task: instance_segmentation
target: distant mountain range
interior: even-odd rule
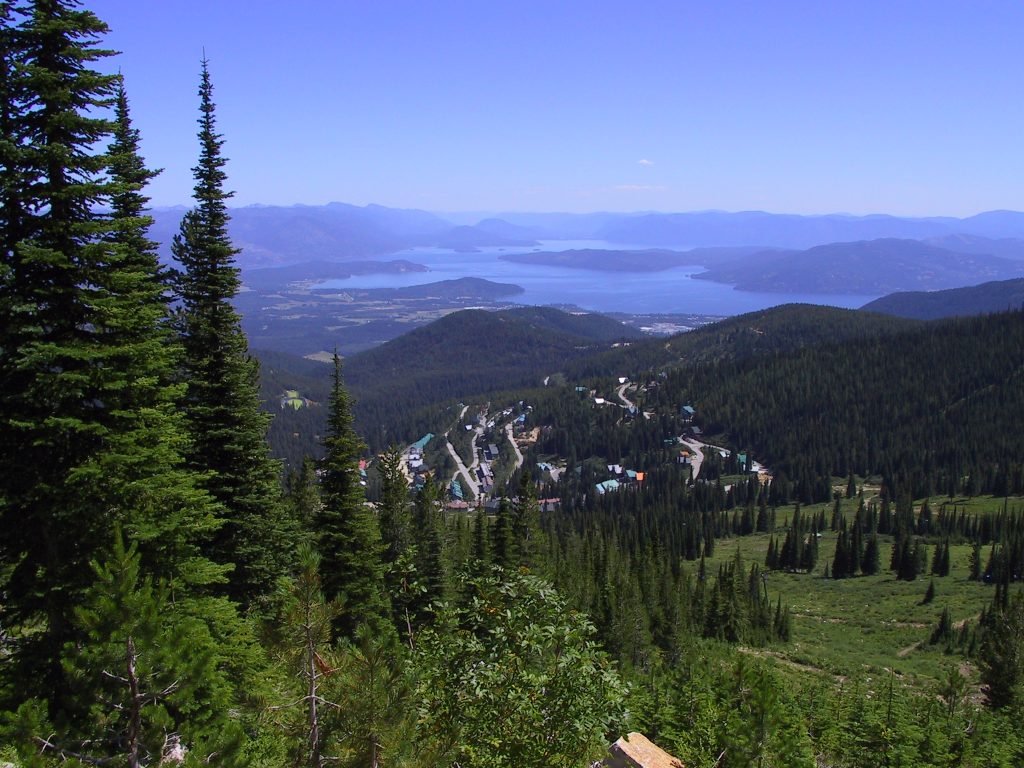
[[[1003,258],[1015,260],[1024,260],[1024,239],[1018,238],[1000,238],[996,239],[975,235],[958,234],[938,236],[926,238],[923,242],[960,253],[969,253],[996,256]]]
[[[470,250],[490,246],[525,247],[535,245],[534,239],[524,237],[517,238],[476,226],[456,226],[426,211],[394,209],[373,205],[361,207],[338,203],[322,206],[253,206],[231,209],[229,230],[233,243],[240,251],[237,260],[242,269],[276,266],[314,261],[350,261],[385,255],[416,247],[437,247],[458,250]],[[155,208],[152,235],[161,245],[161,253],[165,260],[171,261],[170,241],[177,232],[185,208]]]
[[[992,211],[961,219],[951,217],[905,218],[884,215],[862,216],[841,215],[806,216],[760,212],[624,213],[503,213],[479,218],[468,224],[466,215],[451,215],[458,225],[440,215],[420,210],[332,203],[324,206],[253,206],[231,209],[230,235],[241,252],[238,259],[241,268],[269,267],[313,261],[349,261],[377,257],[416,247],[435,247],[467,251],[485,247],[533,248],[539,240],[604,240],[630,247],[687,249],[714,246],[760,246],[764,248],[806,249],[818,245],[885,238],[934,239],[930,244],[962,252],[1024,259],[1024,212]],[[170,261],[170,243],[186,208],[156,208],[152,236],[161,243],[163,257]]]
[[[962,219],[949,217],[903,218],[885,215],[857,216],[842,215],[806,216],[757,212],[709,212],[641,215],[610,222],[596,233],[601,239],[644,246],[675,247],[760,245],[786,248],[803,249],[827,243],[871,240],[883,238],[918,239],[957,234],[973,235],[988,238],[1024,238],[1024,212],[993,211]]]

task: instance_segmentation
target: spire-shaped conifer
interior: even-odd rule
[[[364,447],[353,429],[349,398],[343,384],[340,359],[335,352],[333,386],[329,404],[328,433],[325,441],[325,456],[322,462],[322,501],[315,527],[322,563],[322,577],[325,594],[330,600],[340,599],[341,613],[334,622],[336,635],[352,638],[359,623],[370,622],[382,628],[389,623],[390,609],[385,591],[382,556],[383,548],[378,521],[373,511],[366,503],[364,490],[359,481],[358,463]]]
[[[187,388],[185,407],[191,441],[187,454],[191,467],[206,474],[204,485],[224,509],[224,522],[209,552],[218,562],[235,564],[228,594],[245,605],[273,590],[277,578],[287,570],[296,538],[295,526],[282,503],[278,464],[270,459],[265,438],[269,418],[259,410],[258,362],[250,356],[237,312],[230,303],[240,287],[234,249],[227,232],[228,216],[226,204],[232,193],[224,191],[226,161],[221,154],[223,139],[216,131],[209,65],[204,58],[201,69],[199,134],[201,158],[193,170],[195,207],[186,214],[171,249],[183,269],[176,281],[183,309],[180,320]]]
[[[41,0],[25,12],[17,29],[19,85],[30,108],[17,115],[18,219],[4,218],[4,279],[0,281],[5,318],[0,358],[0,475],[0,567],[5,576],[5,625],[31,628],[8,669],[24,687],[0,687],[45,697],[53,714],[66,718],[74,695],[61,662],[63,651],[83,641],[72,615],[92,580],[89,562],[105,560],[119,526],[137,546],[143,570],[165,580],[180,598],[223,574],[200,556],[199,546],[217,525],[212,502],[182,464],[183,432],[172,382],[175,353],[166,329],[166,299],[146,230],[141,189],[151,175],[139,157],[124,98],[115,124],[95,116],[117,92],[118,78],[95,73],[90,66],[110,52],[94,48],[106,25],[75,3]],[[114,134],[109,154],[98,143]]]

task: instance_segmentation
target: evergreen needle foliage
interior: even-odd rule
[[[359,622],[368,622],[382,629],[390,620],[390,610],[384,581],[383,548],[378,520],[372,508],[367,505],[364,490],[360,483],[358,465],[364,446],[353,431],[350,404],[342,379],[340,358],[335,353],[333,386],[329,406],[328,434],[325,439],[325,456],[321,463],[321,506],[315,522],[322,567],[324,590],[330,600],[340,600],[342,610],[334,623],[336,637],[354,637]]]
[[[268,419],[259,409],[257,361],[249,355],[239,316],[230,303],[240,287],[227,227],[228,217],[226,203],[232,194],[224,190],[223,138],[217,133],[208,61],[202,60],[199,123],[200,158],[193,170],[195,207],[185,215],[171,249],[184,270],[177,275],[176,286],[182,309],[177,321],[184,350],[182,375],[187,384],[185,407],[190,439],[187,451],[189,465],[203,476],[203,485],[222,507],[223,524],[208,548],[212,558],[235,567],[226,593],[243,605],[250,605],[272,592],[276,579],[289,569],[298,527],[282,503],[279,465],[270,459],[265,441]]]

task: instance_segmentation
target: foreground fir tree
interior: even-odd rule
[[[429,476],[416,496],[413,515],[415,551],[414,561],[420,589],[411,607],[418,625],[428,624],[433,617],[435,604],[444,599],[447,585],[444,545],[444,515],[438,486]]]
[[[107,27],[91,13],[78,10],[74,2],[36,2],[28,14],[4,17],[4,40],[16,40],[20,100],[6,105],[17,145],[3,144],[18,157],[18,168],[3,170],[5,189],[13,175],[18,209],[6,211],[0,301],[5,318],[0,359],[0,465],[5,467],[0,483],[0,571],[5,577],[4,626],[14,632],[13,663],[4,665],[3,678],[20,682],[10,693],[18,698],[35,693],[48,700],[53,717],[73,720],[82,713],[60,661],[65,646],[81,637],[73,613],[93,579],[88,563],[107,558],[116,526],[137,542],[143,570],[173,583],[182,596],[219,578],[222,571],[201,557],[199,547],[217,525],[211,500],[196,485],[180,459],[185,436],[176,410],[177,390],[170,385],[175,359],[165,325],[166,301],[141,213],[145,200],[140,191],[150,174],[138,156],[123,97],[115,124],[91,115],[117,95],[117,79],[96,73],[89,66],[109,53],[94,46]],[[114,133],[114,142],[108,155],[96,144]],[[110,216],[97,211],[103,204],[112,207]]]
[[[114,81],[89,69],[93,62],[110,54],[94,46],[106,27],[93,15],[73,11],[67,3],[40,5],[25,17],[3,7],[4,74],[3,267],[0,301],[3,322],[0,367],[0,463],[4,468],[0,498],[0,549],[4,566],[15,566],[6,585],[5,624],[36,624],[44,629],[19,648],[17,657],[28,677],[59,694],[66,691],[59,668],[59,651],[70,632],[71,605],[83,586],[86,561],[80,552],[95,544],[93,515],[82,508],[80,488],[68,487],[75,473],[99,447],[97,416],[83,387],[88,386],[96,336],[88,330],[96,315],[82,283],[103,259],[98,241],[106,227],[89,205],[108,192],[100,176],[104,160],[93,151],[97,140],[110,132],[109,122],[85,116],[83,109],[105,107]]]
[[[201,549],[220,525],[212,498],[197,485],[197,475],[186,468],[182,455],[186,445],[185,426],[177,408],[184,387],[173,382],[182,351],[169,322],[168,285],[157,258],[156,244],[147,237],[152,218],[144,213],[149,200],[141,191],[155,173],[147,169],[138,152],[139,133],[132,127],[124,85],[119,79],[115,91],[115,126],[108,156],[112,214],[110,230],[105,237],[110,246],[106,269],[110,291],[118,300],[110,303],[105,319],[105,339],[112,348],[104,363],[103,372],[115,372],[103,394],[115,428],[109,438],[110,457],[103,458],[96,484],[121,494],[130,514],[118,522],[136,543],[147,571],[181,589],[185,583],[200,587],[223,579],[224,569],[201,557]]]
[[[26,214],[23,196],[29,180],[23,173],[21,157],[25,149],[24,142],[27,126],[24,118],[27,110],[23,63],[25,56],[22,33],[18,26],[13,3],[6,0],[0,0],[0,270],[8,270],[13,266],[14,247],[22,238],[21,222]],[[7,328],[7,321],[0,324],[0,335]],[[0,279],[4,279],[4,273],[0,271]]]
[[[398,760],[410,751],[416,709],[411,704],[406,661],[394,633],[379,633],[369,624],[360,625],[353,640],[331,643],[332,623],[341,612],[340,602],[326,600],[321,586],[319,554],[307,544],[301,544],[298,553],[298,574],[282,585],[283,609],[279,654],[291,682],[277,697],[282,703],[269,707],[270,719],[281,733],[294,765],[315,768],[328,765],[361,766],[405,765],[414,768],[414,763]]]
[[[367,622],[383,630],[390,620],[390,608],[385,589],[382,540],[376,515],[366,501],[358,470],[358,463],[364,447],[354,431],[349,398],[342,381],[340,357],[335,353],[333,386],[330,398],[327,436],[324,443],[325,455],[322,461],[321,502],[315,527],[322,564],[322,576],[325,593],[330,600],[340,600],[342,610],[334,625],[336,636],[352,638],[359,623]]]
[[[224,523],[208,552],[219,562],[235,564],[227,594],[245,606],[273,591],[275,582],[289,567],[297,530],[282,501],[278,465],[269,458],[265,438],[269,418],[259,410],[257,361],[249,355],[239,317],[230,302],[240,288],[239,278],[228,233],[224,166],[226,161],[221,155],[223,139],[216,131],[210,74],[204,59],[201,72],[199,136],[201,148],[199,163],[194,169],[196,206],[186,214],[171,249],[184,271],[178,275],[177,288],[182,304],[180,328],[185,355],[183,368],[188,387],[185,406],[191,441],[188,451],[189,464],[197,471],[207,473],[203,485],[223,507]]]
[[[41,729],[24,740],[24,754],[49,753],[63,760],[95,765],[114,764],[138,768],[184,753],[203,760],[215,755],[219,764],[234,764],[242,738],[240,723],[230,715],[234,689],[220,663],[221,655],[213,632],[172,600],[170,584],[143,576],[137,547],[127,547],[118,533],[108,562],[91,564],[95,581],[84,596],[83,605],[75,611],[75,624],[82,632],[82,640],[66,651],[64,667],[75,690],[83,692],[82,703],[88,714],[86,729]]]

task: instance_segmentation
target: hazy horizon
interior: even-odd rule
[[[852,213],[848,211],[827,211],[819,213],[757,209],[714,209],[662,210],[651,209],[617,210],[600,209],[575,211],[555,209],[543,210],[539,209],[443,210],[424,207],[386,205],[375,201],[356,203],[340,200],[331,200],[321,203],[294,202],[270,203],[256,201],[245,203],[229,200],[228,209],[257,208],[280,208],[323,207],[335,205],[369,208],[374,207],[423,211],[441,218],[452,217],[474,220],[504,215],[568,215],[572,216],[603,215],[629,216],[692,214],[738,214],[759,213],[774,216],[790,216],[811,218],[844,217],[854,218],[889,217],[904,219],[967,219],[978,215],[990,213],[1024,213],[1024,205],[1021,210],[1002,208],[979,210],[961,214],[931,213],[916,215],[902,215],[884,211],[871,211],[864,213]],[[194,203],[190,201],[181,203],[151,204],[151,208],[159,210],[189,209]]]

